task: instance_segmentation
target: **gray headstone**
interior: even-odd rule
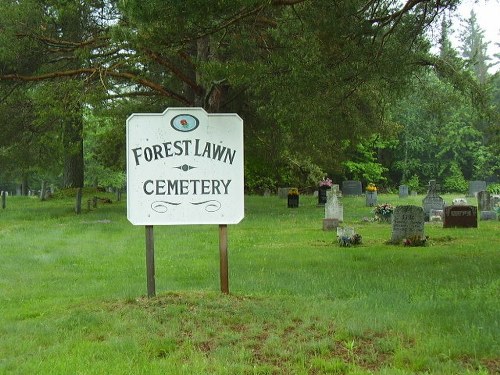
[[[345,196],[353,196],[362,195],[362,185],[360,181],[347,180],[342,182],[342,195]]]
[[[456,205],[454,206],[449,206],[445,207],[444,214],[444,219],[443,228],[459,227],[462,228],[477,228],[477,207],[469,205]]]
[[[477,196],[477,193],[481,191],[485,191],[486,189],[486,181],[469,181],[469,196]]]
[[[339,222],[343,222],[343,206],[339,201],[336,194],[336,190],[328,190],[327,193],[327,201],[325,205],[325,219],[335,219]]]
[[[372,207],[376,205],[377,205],[377,192],[368,192],[368,190],[365,194],[365,199],[367,208],[368,207]]]
[[[400,185],[399,188],[399,198],[404,198],[408,197],[409,193],[408,190],[408,186],[406,185]]]
[[[443,199],[436,193],[440,185],[437,185],[435,180],[429,180],[429,187],[428,192],[426,196],[422,201],[424,213],[425,220],[428,221],[430,217],[430,209],[439,210],[443,210],[445,203]]]
[[[286,199],[288,196],[288,192],[290,188],[291,187],[280,187],[282,188],[278,188],[277,194],[279,198],[281,198]]]
[[[414,236],[423,237],[424,235],[424,211],[422,207],[411,205],[396,206],[393,214],[392,229],[391,242],[397,243],[406,238]]]
[[[434,222],[436,221],[440,222],[444,220],[444,210],[439,210],[431,209],[429,215],[429,221]]]
[[[492,211],[493,207],[491,198],[491,194],[487,191],[481,191],[477,193],[477,195],[478,207],[479,211]]]
[[[481,211],[480,216],[480,220],[495,220],[497,219],[497,215],[495,211]]]

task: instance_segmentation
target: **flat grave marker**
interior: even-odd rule
[[[445,207],[444,212],[444,217],[443,228],[451,228],[455,227],[462,228],[477,228],[477,207],[469,205],[458,205],[454,206],[449,206]]]

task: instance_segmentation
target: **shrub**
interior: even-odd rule
[[[500,194],[500,183],[496,183],[488,185],[487,190],[489,192],[492,194]]]
[[[444,179],[443,188],[445,192],[452,193],[466,193],[468,188],[468,184],[464,177],[462,172],[457,163],[453,162],[450,167],[450,175]]]

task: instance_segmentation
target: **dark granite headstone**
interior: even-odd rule
[[[342,195],[345,196],[357,196],[362,195],[362,185],[360,181],[347,180],[342,182]]]
[[[459,227],[462,228],[477,228],[477,207],[468,205],[458,205],[456,206],[449,206],[445,207],[444,212],[444,219],[443,228]]]
[[[422,200],[425,219],[427,221],[429,221],[431,209],[438,210],[442,210],[445,204],[444,200],[436,193],[440,185],[437,185],[435,180],[429,180],[429,186],[427,196]]]
[[[404,205],[395,207],[393,215],[392,227],[391,242],[396,243],[401,241],[406,238],[416,236],[420,238],[424,236],[424,212],[422,207],[411,205]]]

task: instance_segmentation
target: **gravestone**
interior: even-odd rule
[[[497,215],[495,211],[491,210],[493,211],[481,211],[480,214],[480,220],[495,220],[497,219]]]
[[[491,198],[491,194],[487,191],[481,191],[477,193],[477,197],[478,207],[479,211],[489,211],[493,210],[493,207]]]
[[[477,207],[469,205],[458,205],[454,206],[449,206],[445,207],[444,212],[444,219],[443,228],[450,228],[454,227],[465,228],[477,228]]]
[[[429,215],[429,221],[434,222],[440,222],[444,220],[444,210],[439,210],[431,209]]]
[[[331,188],[331,190],[338,196],[336,197],[341,197],[342,195],[340,190],[340,186],[337,184],[333,184]]]
[[[342,182],[342,192],[343,196],[357,196],[362,195],[362,185],[360,181],[347,180]]]
[[[485,191],[486,189],[486,181],[469,181],[469,191],[468,195],[472,197],[473,196],[477,196],[477,193],[481,191]]]
[[[426,197],[422,200],[424,213],[425,221],[429,221],[430,215],[430,209],[439,210],[443,210],[445,204],[443,199],[436,193],[439,188],[438,183],[437,185],[435,180],[429,180],[429,186],[428,191]]]
[[[399,198],[404,198],[408,197],[409,194],[408,187],[407,185],[400,185],[399,188]]]
[[[288,196],[288,192],[290,188],[291,187],[280,187],[282,188],[278,188],[277,194],[279,198],[286,199]]]
[[[400,243],[403,239],[415,236],[420,238],[424,237],[424,211],[422,207],[411,205],[401,205],[403,206],[398,206],[394,209],[392,225],[391,243]]]
[[[372,192],[367,191],[365,194],[365,199],[367,208],[368,207],[372,207],[376,205],[377,205],[377,193],[376,191]]]
[[[323,229],[326,230],[336,228],[340,222],[343,222],[343,207],[341,203],[340,203],[334,190],[328,190],[327,193],[327,202],[325,205],[325,216],[323,225]],[[327,228],[329,229],[325,229],[325,225]]]

